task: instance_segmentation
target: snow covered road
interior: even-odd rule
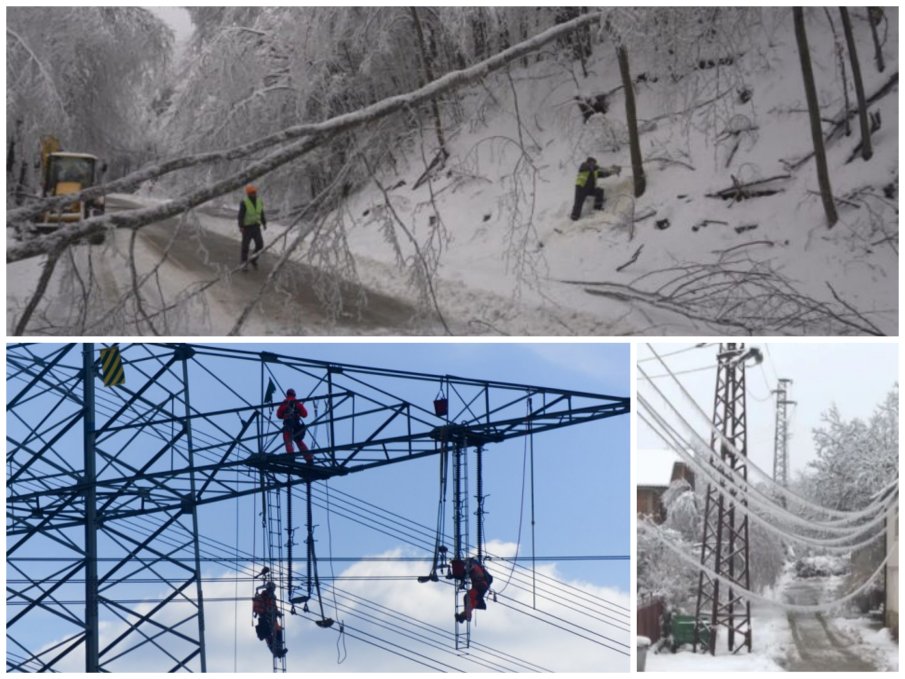
[[[789,654],[782,664],[790,671],[843,671],[862,672],[879,670],[867,657],[865,651],[857,642],[834,625],[834,620],[823,613],[809,614],[790,612],[788,616],[791,632],[795,645],[795,652]],[[833,597],[836,583],[841,580],[837,577],[818,577],[803,579],[795,578],[788,581],[783,594],[785,601],[794,604],[816,604]]]
[[[130,251],[132,232],[123,230],[109,234],[104,246],[77,245],[59,262],[29,331],[38,334],[214,334],[227,334],[243,310],[255,299],[279,257],[275,254],[263,254],[259,269],[243,273],[231,273],[238,263],[240,240],[231,221],[201,214],[201,228],[182,225],[176,218],[138,230],[134,245],[136,279],[152,274],[142,289],[142,308],[135,307]],[[337,280],[332,288],[332,298],[317,294],[313,282],[320,273],[307,264],[289,259],[277,284],[266,289],[243,331],[258,334],[325,334],[338,326],[349,334],[382,334],[405,326],[418,312],[413,306],[384,294]],[[44,259],[17,262],[7,267],[7,321],[10,332],[33,289]],[[129,209],[141,203],[122,195],[111,201],[115,209]]]

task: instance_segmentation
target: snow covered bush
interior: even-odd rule
[[[662,496],[662,503],[666,510],[666,519],[664,525],[680,534],[686,541],[693,542],[700,539],[702,526],[702,499],[698,497],[689,483],[684,479],[678,479],[671,483]]]
[[[638,575],[637,588],[639,595],[661,598],[669,609],[680,613],[693,614],[696,599],[698,572],[653,534],[659,532],[671,543],[678,546],[694,559],[699,559],[699,547],[691,541],[685,539],[681,533],[665,526],[656,524],[643,517],[638,524],[644,524],[644,530],[639,530],[637,544],[637,571]]]

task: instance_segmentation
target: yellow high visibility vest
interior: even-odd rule
[[[257,197],[254,205],[247,195],[244,199],[245,210],[243,224],[244,226],[248,226],[260,224],[263,211],[263,200],[259,197]]]

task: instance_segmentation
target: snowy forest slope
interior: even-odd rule
[[[252,282],[258,293],[228,298],[220,311],[211,310],[210,291],[227,286],[236,262],[220,261],[215,280],[207,269],[174,291],[140,286],[116,297],[121,313],[90,312],[78,318],[114,317],[122,332],[155,332],[146,317],[170,316],[166,327],[186,333],[268,331],[353,333],[369,297],[388,296],[413,309],[410,321],[383,329],[401,333],[604,334],[676,333],[891,334],[898,328],[897,9],[871,22],[865,8],[850,12],[873,126],[873,155],[867,162],[853,152],[860,140],[848,55],[838,10],[814,8],[804,11],[839,222],[828,228],[819,192],[791,8],[613,8],[593,16],[576,9],[516,8],[192,8],[194,33],[184,61],[151,101],[155,116],[139,170],[110,186],[174,199],[167,203],[70,227],[65,243],[106,225],[134,228],[207,201],[233,210],[245,180],[254,175],[282,232],[267,243],[275,268]],[[575,28],[538,44],[505,67],[376,119],[361,111],[454,73],[567,21]],[[303,286],[334,311],[326,325],[268,318],[260,300],[301,294],[287,262],[315,272]],[[602,213],[586,204],[580,221],[569,221],[578,164],[588,155],[622,169],[620,176],[602,180],[608,200]],[[618,47],[624,48],[635,99],[641,163],[633,164]],[[20,319],[41,267],[23,261],[10,292],[12,317]],[[204,230],[236,238],[230,219],[213,220],[208,211],[164,228],[184,236]],[[49,275],[49,295],[58,294],[92,259],[90,251]],[[51,250],[61,241],[36,239],[8,248],[8,263]],[[166,250],[137,263],[137,281],[152,268],[158,277],[170,267]],[[298,122],[350,119],[360,122],[323,135],[332,124],[298,127]],[[126,261],[133,257],[118,234],[105,245]],[[185,157],[176,174],[161,158]],[[361,286],[358,296],[339,295],[350,283]],[[42,332],[57,332],[45,312]],[[873,33],[877,32],[883,71],[876,57]]]

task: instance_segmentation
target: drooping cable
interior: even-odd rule
[[[827,515],[845,518],[864,516],[863,511],[845,511],[835,510],[814,504],[796,493],[775,483],[770,475],[749,461],[748,467],[760,476],[771,488],[791,501]],[[669,367],[658,355],[654,347],[648,343],[648,347],[666,371],[666,375],[670,376],[685,398],[696,412],[708,423],[708,427],[718,438],[723,446],[727,447],[733,455],[740,455],[733,445],[713,424],[708,416],[680,381],[675,377],[676,373],[672,372]],[[676,412],[670,401],[652,381],[651,385],[670,407]],[[688,426],[693,429],[683,416],[679,415],[681,420]],[[639,365],[639,371],[645,375],[644,368]]]
[[[847,553],[864,547],[884,537],[884,532],[878,532],[860,543],[839,545],[837,540],[820,540],[788,532],[778,527],[772,522],[763,518],[747,506],[737,505],[735,511],[746,516],[763,527],[769,532],[791,541],[830,552],[839,553]],[[695,458],[687,453],[682,446],[674,443],[667,443],[699,473],[707,478],[709,482],[717,484],[725,483],[725,479],[712,472],[706,464],[702,464]],[[656,431],[656,427],[644,412],[639,411],[639,418]],[[732,486],[736,491],[747,495],[744,489]],[[644,398],[639,396],[639,402]]]

